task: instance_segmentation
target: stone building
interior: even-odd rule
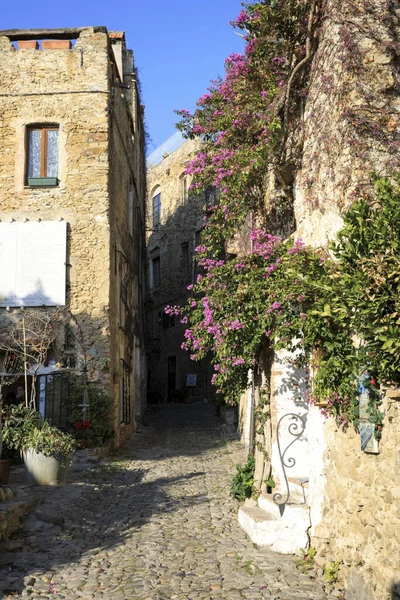
[[[169,315],[164,312],[166,306],[183,306],[191,293],[187,288],[194,280],[197,275],[193,258],[203,224],[204,208],[207,199],[204,194],[195,194],[190,191],[190,177],[184,173],[187,164],[200,145],[200,140],[183,140],[178,132],[158,148],[148,158],[147,189],[148,193],[147,236],[148,280],[149,288],[147,304],[148,364],[148,402],[210,401],[212,392],[210,384],[211,372],[206,361],[195,362],[190,360],[189,353],[181,348],[186,326],[180,322],[180,316]]]
[[[105,26],[72,29],[0,31],[0,141],[0,305],[2,311],[18,311],[20,306],[64,306],[80,329],[81,336],[76,336],[67,322],[64,337],[57,345],[51,363],[44,368],[40,392],[44,415],[53,399],[46,393],[49,376],[53,382],[57,375],[81,371],[86,356],[88,381],[99,381],[116,401],[114,425],[117,444],[134,432],[135,414],[140,416],[145,390],[145,363],[143,301],[144,291],[144,247],[145,185],[143,112],[132,50],[126,49],[124,32],[108,32]],[[56,393],[62,404],[68,404],[67,385]]]
[[[391,389],[384,390],[382,409],[384,413],[383,434],[377,449],[362,451],[359,434],[351,427],[344,431],[331,419],[325,421],[318,406],[310,406],[305,402],[306,373],[291,366],[287,353],[280,351],[276,356],[269,375],[265,368],[255,386],[242,396],[240,417],[243,439],[247,444],[254,445],[254,408],[263,392],[270,394],[271,412],[262,436],[269,456],[267,461],[256,448],[256,476],[260,484],[261,492],[257,506],[240,509],[239,520],[255,542],[267,545],[280,552],[293,552],[309,544],[317,550],[317,560],[321,566],[337,563],[342,580],[346,583],[348,598],[360,600],[392,600],[400,598],[400,510],[399,464],[400,416],[399,390]],[[290,233],[313,247],[326,247],[343,225],[342,211],[351,205],[360,190],[370,185],[370,172],[373,168],[381,174],[391,175],[398,165],[391,146],[399,139],[399,104],[397,61],[390,44],[397,29],[369,16],[371,30],[361,26],[355,17],[351,43],[358,42],[361,48],[360,85],[344,74],[342,58],[346,50],[340,18],[335,20],[335,2],[327,2],[333,13],[324,21],[319,45],[311,67],[311,84],[302,115],[302,154],[292,179],[294,225]],[[365,89],[369,92],[368,100],[384,123],[379,141],[369,139],[370,131],[362,130],[358,137],[354,127],[365,119]],[[262,481],[271,471],[278,485],[272,492],[287,493],[281,454],[293,443],[285,459],[287,463],[293,458],[293,468],[285,469],[291,498],[283,513],[273,501],[271,492]],[[298,439],[288,431],[294,424],[297,428]],[[340,9],[345,14],[351,4],[343,2]]]

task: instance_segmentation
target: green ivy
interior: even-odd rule
[[[237,472],[233,479],[231,489],[231,496],[232,496],[239,501],[243,501],[248,498],[251,498],[254,492],[254,483],[255,461],[253,456],[249,454],[247,462],[243,467],[239,464],[236,466]]]

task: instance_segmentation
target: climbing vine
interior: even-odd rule
[[[218,78],[199,100],[194,114],[182,109],[178,126],[187,138],[201,137],[204,145],[186,169],[197,192],[211,187],[218,189],[213,206],[207,206],[201,244],[196,248],[199,271],[187,308],[167,307],[169,312],[181,315],[182,321],[189,324],[183,344],[195,361],[211,353],[214,369],[212,381],[227,403],[235,403],[247,383],[248,370],[255,367],[261,350],[267,345],[274,351],[285,348],[293,353],[295,363],[313,371],[312,386],[308,393],[308,402],[325,401],[324,414],[335,417],[343,426],[359,422],[357,385],[362,378],[369,391],[369,413],[379,437],[382,426],[379,384],[399,381],[399,222],[399,179],[373,176],[374,193],[369,172],[374,163],[389,173],[398,166],[398,144],[392,100],[399,84],[396,69],[398,48],[395,32],[395,15],[390,1],[366,2],[331,0],[293,0],[286,2],[248,2],[232,25],[244,33],[245,52],[227,57],[225,78]],[[334,153],[345,146],[352,155],[353,167],[342,164],[335,176],[344,190],[351,181],[353,203],[344,215],[344,227],[328,251],[309,248],[300,240],[284,239],[291,230],[294,175],[301,162],[305,135],[304,114],[306,102],[313,129],[312,114],[322,97],[335,99],[335,130],[328,131],[309,162],[317,172],[320,153],[327,157],[326,166],[335,170],[338,158]],[[306,200],[315,209],[315,186],[318,178],[310,171],[309,180],[302,174]],[[232,252],[230,242],[238,233],[251,241],[236,257]],[[330,53],[336,55],[339,76],[325,71],[324,58]],[[376,54],[390,65],[386,78],[373,69]],[[354,163],[359,160],[358,183],[354,183]],[[272,188],[273,207],[265,200]],[[286,225],[283,230],[275,218],[278,214]],[[325,33],[328,26],[333,29],[330,37]],[[323,42],[325,52],[316,52]],[[348,98],[354,98],[349,109]]]
[[[400,382],[400,177],[391,183],[388,179],[375,177],[376,194],[372,203],[360,198],[344,217],[344,226],[327,254],[307,247],[300,239],[284,241],[259,229],[252,232],[253,249],[238,260],[219,260],[201,257],[198,261],[204,272],[198,276],[187,308],[168,307],[168,311],[182,316],[182,322],[191,321],[182,346],[191,352],[191,358],[196,361],[211,352],[214,369],[212,381],[228,403],[236,402],[247,383],[248,369],[255,367],[259,353],[265,344],[274,350],[285,349],[292,351],[297,366],[309,367],[310,358],[315,371],[312,388],[308,394],[309,403],[326,401],[325,415],[336,417],[343,426],[358,419],[357,383],[361,378],[369,393],[369,410],[371,421],[381,430],[380,394],[377,383]]]

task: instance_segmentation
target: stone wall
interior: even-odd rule
[[[304,111],[304,135],[301,167],[296,174],[295,201],[294,206],[297,225],[296,235],[313,246],[325,246],[342,226],[341,214],[360,193],[366,194],[371,188],[369,173],[373,169],[382,174],[390,174],[398,165],[391,149],[397,138],[399,99],[396,89],[396,60],[391,49],[395,28],[390,23],[386,2],[376,2],[376,20],[366,11],[354,15],[351,2],[331,2],[329,17],[324,24],[320,44],[311,68],[311,85]],[[315,453],[321,453],[312,470],[315,492],[311,499],[311,544],[318,549],[317,561],[324,565],[331,560],[342,562],[341,575],[347,582],[349,598],[361,600],[391,600],[398,597],[391,586],[399,582],[400,520],[400,490],[398,480],[399,467],[400,403],[386,397],[383,408],[385,413],[384,427],[379,455],[367,454],[360,450],[360,436],[351,427],[345,432],[337,429],[331,420],[324,423],[321,437],[316,415],[310,421],[315,432]],[[343,27],[350,22],[351,40],[358,43],[361,53],[356,56],[356,48],[352,50],[358,65],[354,73],[343,68],[352,57],[349,41],[344,42]],[[374,139],[367,125],[371,114],[379,121],[380,133]],[[358,129],[360,122],[365,126],[364,145]],[[365,90],[370,94],[369,114],[366,108]]]
[[[316,246],[326,244],[342,226],[341,214],[361,192],[365,194],[371,187],[370,173],[373,169],[380,174],[389,174],[399,166],[397,140],[399,98],[397,91],[397,59],[393,50],[398,30],[398,19],[393,6],[391,11],[386,0],[378,0],[365,9],[350,1],[329,0],[325,8],[327,16],[322,27],[319,45],[310,67],[310,87],[304,107],[301,126],[297,141],[301,149],[301,167],[295,172],[294,206],[297,229],[296,234]]]
[[[209,383],[212,374],[206,363],[190,361],[189,353],[181,349],[186,326],[180,323],[179,317],[175,317],[174,323],[166,318],[164,311],[166,305],[184,305],[189,295],[187,287],[196,277],[195,266],[193,262],[194,249],[199,242],[199,235],[203,222],[205,200],[204,195],[196,195],[189,192],[190,178],[186,176],[187,199],[183,198],[184,189],[182,181],[187,163],[200,144],[199,140],[188,140],[157,164],[149,167],[147,182],[148,193],[147,238],[147,253],[149,264],[149,287],[147,317],[147,325],[150,362],[149,397],[150,401],[184,400],[188,401],[210,399],[211,392]],[[174,398],[168,398],[168,376],[168,359],[172,360],[176,361],[175,391]],[[161,216],[159,225],[153,226],[152,198],[157,189],[161,194]],[[157,288],[152,280],[152,261],[158,256],[160,260],[160,284]],[[198,375],[196,387],[186,388],[186,376],[190,373]]]
[[[40,502],[40,498],[35,496],[29,497],[23,490],[19,490],[18,498],[14,491],[8,486],[0,486],[0,543],[3,543],[15,534],[23,529],[26,516],[30,513],[34,511],[37,506]]]
[[[1,171],[0,200],[2,221],[17,220],[53,220],[64,219],[68,224],[67,304],[82,324],[85,339],[91,349],[91,371],[101,370],[101,363],[108,355],[109,334],[107,312],[109,292],[108,155],[108,67],[107,36],[103,33],[91,34],[90,29],[81,35],[74,50],[15,50],[7,38],[1,37],[0,97],[2,121],[0,140],[3,150],[0,157]],[[25,185],[25,126],[32,123],[56,123],[60,125],[59,142],[59,186],[52,188],[31,188]],[[81,48],[84,53],[84,63],[81,67]],[[60,93],[80,91],[87,89],[87,93]],[[93,93],[94,88],[103,91]]]
[[[124,84],[130,84],[129,95],[125,97],[119,73],[112,69],[113,56],[111,44],[121,46],[126,61],[123,34],[108,34],[106,28],[89,28],[79,30],[74,48],[69,50],[16,50],[8,37],[0,33],[0,144],[0,219],[4,221],[43,220],[53,221],[61,219],[67,221],[67,295],[66,304],[81,325],[88,354],[89,380],[100,380],[119,400],[119,360],[122,355],[129,361],[129,369],[133,372],[133,330],[121,336],[118,320],[119,288],[115,280],[117,255],[134,256],[130,307],[139,322],[144,320],[141,313],[143,268],[140,249],[132,246],[127,220],[129,181],[136,186],[137,212],[142,213],[134,222],[134,237],[144,245],[144,217],[145,193],[143,125],[132,57]],[[55,187],[32,188],[26,185],[26,127],[30,124],[59,124],[59,184]],[[143,352],[144,325],[140,330],[135,332]],[[131,411],[132,417],[128,432],[132,431],[135,410],[132,399]],[[119,431],[119,413],[116,407],[115,426]],[[113,353],[116,344],[122,347],[121,352]]]
[[[128,438],[134,431],[136,415],[140,420],[143,414],[145,405],[145,363],[143,359],[145,352],[144,296],[145,282],[145,220],[146,186],[144,164],[144,133],[139,93],[136,84],[136,76],[132,53],[123,51],[124,61],[122,83],[130,88],[119,87],[118,83],[111,89],[109,175],[110,211],[110,257],[113,267],[110,271],[110,296],[111,358],[110,369],[112,376],[111,383],[115,398],[119,398],[122,376],[121,367],[122,361],[129,366],[132,395],[129,413],[125,422],[120,423],[120,406],[116,412],[116,430],[119,430],[119,443]],[[121,301],[121,285],[126,287],[126,302]],[[122,44],[115,41],[113,48]]]
[[[326,483],[323,495],[321,522],[312,530],[312,545],[318,549],[318,562],[326,564],[331,560],[342,562],[341,575],[347,580],[350,598],[359,599],[392,600],[392,586],[399,583],[400,515],[400,489],[397,476],[400,466],[400,398],[391,398],[386,395],[383,407],[385,418],[382,439],[379,445],[379,454],[367,454],[360,450],[360,435],[351,428],[345,432],[338,430],[330,420],[325,426],[325,436],[327,447],[325,454],[324,476]],[[361,595],[358,588],[363,589],[365,595]]]
[[[310,64],[310,88],[302,109],[301,123],[292,140],[297,156],[297,166],[294,170],[293,190],[295,226],[293,234],[314,247],[326,247],[343,225],[342,214],[360,194],[368,195],[372,189],[370,170],[389,175],[398,167],[399,114],[400,102],[397,90],[397,59],[393,49],[398,31],[397,5],[380,0],[365,7],[352,2],[331,0],[326,5],[327,16],[321,29],[319,45]],[[384,399],[384,428],[378,454],[367,454],[361,450],[359,434],[350,426],[346,432],[339,430],[332,421],[323,419],[317,406],[306,409],[310,481],[308,494],[311,520],[310,544],[318,550],[316,562],[324,567],[333,561],[341,563],[340,576],[347,586],[347,598],[354,600],[391,600],[400,598],[399,552],[400,548],[400,497],[399,474],[400,401],[392,390]],[[280,413],[291,393],[290,388],[282,399],[274,393],[279,385],[280,375],[273,370],[271,384],[271,410],[273,417]],[[249,442],[251,394],[249,390],[241,399],[240,419],[244,441]],[[267,203],[276,200],[276,184],[274,176]],[[293,456],[301,462],[301,457],[293,444]],[[294,401],[291,412],[298,412]],[[263,472],[258,464],[256,472]],[[298,378],[295,388],[302,382]]]

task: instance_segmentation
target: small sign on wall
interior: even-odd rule
[[[369,398],[370,393],[367,387],[363,386],[362,377],[358,384],[359,402],[359,415],[360,423],[359,428],[360,434],[361,450],[367,453],[379,454],[379,444],[375,437],[375,425],[369,421],[369,414],[368,410]],[[369,377],[366,371],[363,376],[368,379]]]
[[[197,383],[197,375],[195,374],[187,374],[186,386],[189,387],[196,387]]]
[[[374,431],[375,433],[375,425],[371,423],[360,423],[360,428],[361,450],[365,452],[370,453],[379,454],[379,447],[378,442],[375,438]]]

